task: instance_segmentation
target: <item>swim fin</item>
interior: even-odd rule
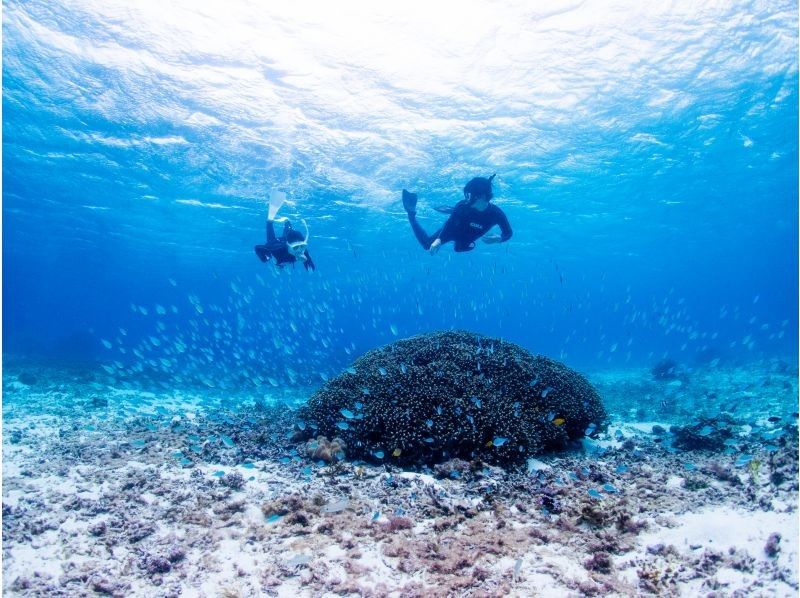
[[[285,192],[280,191],[272,190],[269,195],[269,199],[268,220],[275,220],[275,217],[283,204],[286,200],[286,196]]]
[[[403,188],[402,193],[402,197],[403,205],[406,211],[410,214],[415,214],[416,210],[417,198],[418,200],[417,194],[409,192]]]
[[[455,211],[455,207],[453,206],[436,206],[438,207],[434,207],[434,210],[441,213],[447,214],[451,214]]]

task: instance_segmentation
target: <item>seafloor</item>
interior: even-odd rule
[[[477,463],[454,462],[416,472],[350,462],[319,463],[292,444],[293,408],[308,392],[253,397],[206,389],[156,390],[114,383],[92,368],[6,360],[3,375],[3,594],[9,596],[132,596],[580,596],[585,595],[798,596],[798,448],[796,367],[779,361],[696,370],[674,380],[654,380],[649,370],[604,371],[589,373],[612,415],[609,427],[567,454],[538,457],[521,470],[505,471]]]

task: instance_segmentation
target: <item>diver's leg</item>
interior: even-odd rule
[[[277,240],[274,229],[274,224],[273,220],[267,219],[266,230],[267,244],[271,244]]]
[[[441,230],[440,228],[432,235],[428,234],[417,221],[415,213],[409,213],[408,216],[414,234],[418,241],[425,250],[429,250],[432,242],[437,238]]]

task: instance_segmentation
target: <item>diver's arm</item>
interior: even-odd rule
[[[440,231],[437,239],[434,240],[430,247],[431,254],[435,254],[443,243],[443,239],[447,239],[450,240],[453,236],[452,231],[457,225],[462,215],[464,209],[469,209],[461,202],[456,205]]]
[[[501,230],[501,242],[505,242],[509,240],[512,236],[513,232],[511,228],[507,217],[503,211],[498,208],[498,212],[499,216],[498,221],[498,225]]]
[[[498,215],[496,224],[501,228],[501,235],[492,235],[483,237],[483,241],[488,244],[493,244],[507,241],[512,237],[513,233],[506,215],[498,208],[497,213]]]
[[[315,271],[315,265],[310,255],[307,250],[304,253],[304,266],[306,270],[312,269],[310,270]]]

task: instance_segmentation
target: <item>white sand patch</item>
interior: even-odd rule
[[[674,518],[677,526],[671,529],[661,529],[656,532],[642,535],[640,539],[643,544],[648,545],[655,543],[671,544],[682,550],[695,546],[724,551],[732,547],[747,550],[751,556],[763,561],[769,558],[764,550],[767,540],[773,532],[781,533],[780,551],[777,558],[785,566],[796,566],[798,553],[798,519],[796,513],[781,513],[757,511],[750,512],[730,507],[718,507],[695,513],[688,513]]]
[[[16,543],[12,548],[4,546],[3,571],[3,576],[12,580],[18,577],[25,577],[36,574],[57,579],[62,572],[61,564],[68,556],[58,540],[58,532],[50,529],[29,543]]]
[[[800,526],[796,512],[748,511],[728,506],[721,506],[671,517],[670,527],[662,527],[650,520],[650,531],[639,536],[639,549],[617,559],[621,578],[636,586],[637,581],[636,561],[647,557],[647,547],[661,544],[674,547],[682,554],[699,554],[706,549],[727,554],[731,550],[744,551],[758,563],[765,564],[774,558],[779,566],[794,573],[788,582],[796,585],[798,578],[798,537],[800,533]],[[757,581],[759,574],[758,566],[750,573],[723,567],[717,572],[716,581],[725,587],[725,592],[747,591],[749,585]],[[779,551],[775,557],[771,557],[764,551],[768,540],[772,533],[780,533]],[[796,596],[796,591],[787,584],[770,582],[776,596]],[[695,580],[681,584],[682,592],[688,595],[701,591],[702,580]]]

